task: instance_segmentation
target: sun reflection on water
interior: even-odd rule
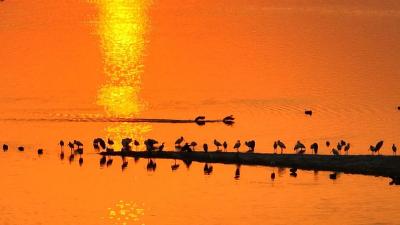
[[[122,200],[120,200],[115,206],[108,208],[107,218],[103,218],[109,220],[110,220],[111,224],[116,225],[128,225],[135,224],[146,225],[143,221],[143,216],[145,215],[145,211],[144,206],[133,202],[126,202]]]

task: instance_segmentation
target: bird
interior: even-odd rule
[[[114,141],[112,139],[108,138],[107,143],[108,145],[113,146],[114,145]]]
[[[338,142],[337,146],[337,150],[340,152],[342,150],[342,146],[340,142]]]
[[[350,148],[350,143],[347,143],[344,148],[344,150],[346,154],[347,156],[348,154],[348,152]]]
[[[221,151],[219,149],[222,145],[220,142],[215,139],[214,140],[214,144],[217,148],[217,151]]]
[[[96,139],[93,141],[93,148],[98,151],[100,148],[98,143]]]
[[[334,156],[339,156],[340,154],[340,153],[337,149],[333,148],[331,152],[332,152]]]
[[[222,121],[223,123],[230,126],[234,124],[234,120],[235,120],[233,116],[234,115],[228,115],[230,116],[226,116]]]
[[[96,138],[97,142],[104,151],[107,147],[106,146],[106,145],[105,141],[101,138]]]
[[[297,154],[302,155],[304,154],[306,150],[305,149],[301,149],[301,150],[297,152]]]
[[[191,152],[192,150],[189,144],[187,143],[185,143],[185,144],[181,149],[182,152]]]
[[[203,146],[204,153],[205,151],[207,154],[208,150],[208,144],[204,143]]]
[[[277,150],[278,145],[276,140],[273,145],[274,153],[275,155]]]
[[[374,146],[370,145],[369,150],[370,150],[372,155],[374,154],[375,150]]]
[[[83,146],[82,142],[78,141],[79,140],[74,140],[74,143],[73,144],[77,146],[78,149],[82,148]]]
[[[139,141],[135,140],[134,139],[134,143],[136,151],[137,151],[139,145],[140,145]]]
[[[313,112],[310,110],[305,110],[305,115],[312,116]]]
[[[3,148],[2,146],[4,152],[8,151],[8,145],[7,144],[3,144]]]
[[[74,144],[71,142],[69,142],[68,145],[71,151],[71,153],[74,148]]]
[[[195,151],[195,146],[197,146],[197,143],[194,141],[193,140],[190,144],[190,146],[191,146],[193,151]]]
[[[255,148],[255,141],[253,140],[249,141],[245,141],[245,145],[249,148],[248,152],[254,152]]]
[[[180,146],[183,141],[184,141],[184,137],[182,136],[175,141],[175,145],[176,145]]]
[[[384,141],[382,140],[380,141],[375,145],[374,150],[376,153],[377,151],[379,156],[379,152],[381,148],[383,145]]]
[[[241,145],[240,139],[239,141],[238,139],[234,146],[234,149],[238,150],[236,151],[239,152],[239,149]]]
[[[397,149],[396,145],[394,143],[392,146],[393,155],[396,155]]]
[[[343,147],[344,146],[346,145],[346,141],[342,140],[341,139],[340,143]]]
[[[330,147],[330,141],[326,141],[326,146],[329,147]]]
[[[43,153],[43,148],[42,150],[41,148],[37,150],[38,155],[42,155]]]
[[[281,154],[283,154],[283,149],[286,149],[286,147],[284,143],[282,141],[278,140],[277,143],[278,146],[281,150]]]
[[[296,152],[300,150],[300,151],[304,149],[304,151],[306,147],[305,146],[305,145],[298,140],[295,145],[294,148],[294,149]]]
[[[228,145],[226,141],[224,141],[223,144],[224,152],[228,151],[227,150],[227,147]]]
[[[315,154],[319,153],[318,152],[318,144],[317,143],[313,143],[310,147],[314,153]]]
[[[194,121],[197,125],[202,126],[206,124],[205,117],[206,116],[200,116],[196,117]]]
[[[123,138],[121,141],[122,149],[120,150],[126,152],[129,151],[127,152],[131,151],[131,147],[130,144],[132,141],[132,139],[130,138]]]
[[[65,144],[63,140],[61,140],[60,139],[59,144],[61,148],[61,150],[62,150]]]
[[[164,147],[164,143],[162,143],[158,148],[158,149],[160,152],[163,151]]]
[[[24,151],[24,147],[23,146],[19,146],[18,149],[20,151]]]

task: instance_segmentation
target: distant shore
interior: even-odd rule
[[[286,167],[308,170],[316,170],[341,172],[353,174],[359,174],[380,176],[389,177],[396,177],[400,176],[400,156],[391,156],[353,155],[342,155],[338,156],[328,155],[316,155],[280,154],[258,153],[245,153],[223,152],[184,152],[168,151],[156,152],[138,151],[124,152],[117,151],[109,153],[105,152],[99,153],[103,155],[135,157],[138,158],[151,158],[174,159],[213,163],[234,164],[267,166]]]

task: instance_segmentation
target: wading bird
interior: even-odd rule
[[[297,141],[294,147],[294,152],[295,150],[297,154],[298,151],[305,150],[306,149],[305,145],[299,141]]]
[[[332,152],[334,156],[339,156],[340,155],[339,151],[334,148],[333,148],[331,152]]]
[[[193,140],[190,144],[190,146],[191,146],[193,151],[195,151],[195,146],[197,146],[197,143],[194,141]]]
[[[248,152],[254,152],[255,148],[255,141],[253,140],[249,141],[245,141],[245,145],[249,148]]]
[[[393,155],[396,155],[397,149],[396,145],[394,143],[392,146]]]
[[[204,153],[205,151],[207,154],[208,150],[208,144],[204,143],[203,146]]]
[[[283,150],[287,148],[286,147],[285,145],[282,141],[278,140],[277,143],[279,147],[281,150],[281,154],[283,154]]]
[[[274,152],[273,150],[274,154],[278,153],[277,152],[277,149],[278,145],[276,140],[273,145]]]
[[[379,156],[380,152],[381,147],[382,148],[384,141],[383,140],[379,141],[376,145],[375,144],[374,151],[378,153]]]
[[[313,143],[310,147],[314,153],[314,154],[318,154],[318,144],[317,143]]]
[[[220,142],[215,139],[214,141],[214,145],[217,147],[217,151],[220,151],[220,149],[219,149],[222,145]]]
[[[344,148],[345,153],[347,156],[350,148],[350,143],[347,143]]]
[[[238,139],[234,146],[234,149],[238,150],[237,151],[238,153],[241,145],[240,139],[239,141]]]

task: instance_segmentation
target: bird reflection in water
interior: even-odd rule
[[[240,177],[240,171],[241,165],[239,164],[238,163],[236,167],[234,179],[238,180]]]
[[[122,158],[122,163],[121,168],[123,172],[127,167],[128,165],[128,161],[125,156],[120,157]]]
[[[136,203],[132,202],[128,202],[121,200],[119,202],[112,207],[108,208],[107,217],[104,217],[101,219],[108,220],[110,224],[119,225],[128,225],[139,224],[144,225],[145,223],[144,222],[145,208],[143,204],[140,205]]]
[[[174,171],[175,171],[179,168],[180,164],[177,164],[176,159],[174,160],[174,164],[171,165],[171,170]]]
[[[211,175],[213,171],[213,166],[208,164],[207,162],[204,166],[203,170],[205,175]]]
[[[147,165],[147,171],[152,172],[154,172],[156,169],[157,165],[154,159],[149,159]]]

